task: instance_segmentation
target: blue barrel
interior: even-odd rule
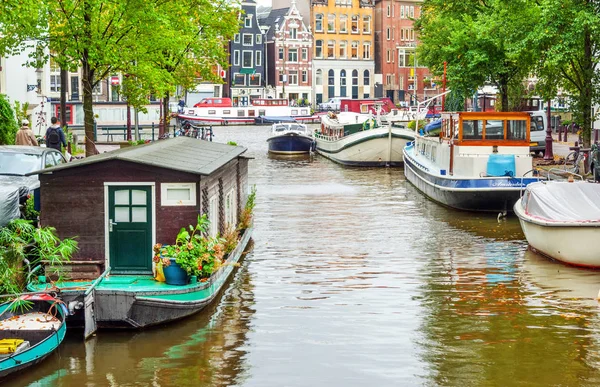
[[[515,155],[501,154],[491,154],[488,159],[487,166],[487,176],[515,176],[516,172],[515,159]]]

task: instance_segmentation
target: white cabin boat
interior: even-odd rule
[[[319,118],[311,114],[311,108],[308,106],[290,106],[287,99],[275,99],[268,98],[264,99],[254,99],[250,105],[226,106],[202,106],[190,108],[183,108],[183,112],[176,116],[181,120],[187,120],[199,124],[220,124],[224,125],[235,124],[251,124],[256,123],[260,124],[287,121],[300,121],[313,122]]]
[[[332,113],[321,117],[321,129],[315,136],[317,152],[321,155],[343,165],[356,166],[396,166],[402,164],[402,149],[406,144],[414,139],[414,131],[390,126],[382,126],[378,119],[370,115],[348,112],[343,112],[336,115]]]
[[[520,221],[522,229],[529,244],[533,249],[553,259],[573,265],[594,268],[600,268],[600,184],[583,182],[548,181],[531,184],[527,187],[522,197],[514,204],[514,211]]]
[[[533,161],[529,149],[530,117],[528,113],[486,112],[464,112],[460,113],[442,113],[441,129],[438,135],[429,135],[423,129],[404,150],[404,166],[406,179],[431,199],[449,207],[471,211],[505,212],[511,211],[521,192],[528,184],[539,181],[539,177],[533,177]]]

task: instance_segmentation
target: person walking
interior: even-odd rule
[[[15,145],[38,146],[38,143],[35,136],[32,131],[29,127],[29,122],[27,119],[23,119],[21,123],[22,124],[21,128],[17,131]]]
[[[47,147],[55,149],[61,152],[61,143],[65,147],[67,147],[67,144],[64,133],[58,123],[57,117],[51,117],[51,126],[47,129],[45,137],[46,141]]]

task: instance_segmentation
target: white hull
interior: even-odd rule
[[[519,218],[522,229],[530,246],[539,252],[553,259],[573,265],[596,268],[600,266],[600,226],[596,223],[595,225],[591,225],[555,222],[549,223],[531,217],[523,212],[520,198],[514,206],[515,213]]]
[[[341,138],[335,138],[323,136],[318,136],[316,139],[318,153],[331,160],[344,165],[367,166],[394,165],[401,165],[403,161],[402,150],[408,142],[414,140],[414,132],[401,129],[383,127],[381,128],[371,129],[352,134]]]

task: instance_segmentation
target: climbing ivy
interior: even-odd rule
[[[16,133],[19,128],[15,119],[14,111],[11,107],[9,102],[6,96],[0,93],[0,145],[12,145],[15,143],[15,139]]]

